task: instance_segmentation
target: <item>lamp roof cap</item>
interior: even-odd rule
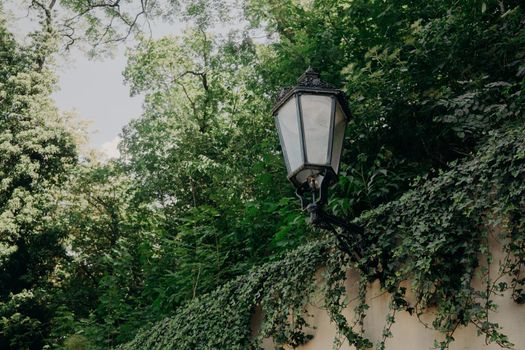
[[[343,91],[338,89],[333,85],[322,80],[319,73],[310,66],[297,80],[297,86],[282,89],[279,94],[272,110],[272,114],[275,114],[284,103],[294,94],[298,92],[330,94],[337,96],[340,104],[348,119],[350,116],[350,112],[348,108],[346,95]]]

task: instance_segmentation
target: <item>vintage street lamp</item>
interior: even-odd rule
[[[303,210],[307,210],[310,215],[310,223],[317,227],[331,230],[336,234],[341,246],[347,253],[360,256],[360,252],[354,249],[356,240],[362,238],[363,230],[358,226],[324,212],[322,205],[326,204],[328,187],[336,182],[340,163],[346,126],[350,117],[350,113],[344,92],[321,80],[318,73],[310,68],[299,78],[296,86],[282,92],[272,111],[274,115],[288,174],[288,178],[296,188],[296,194],[300,199]],[[335,230],[334,226],[341,227],[340,231]]]

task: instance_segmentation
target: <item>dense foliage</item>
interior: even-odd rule
[[[420,315],[433,306],[438,310],[431,326],[446,334],[445,340],[436,345],[443,350],[448,346],[458,325],[474,324],[488,340],[509,348],[512,342],[501,332],[499,324],[490,321],[490,314],[497,307],[492,300],[495,295],[511,294],[517,303],[523,303],[525,296],[520,270],[525,262],[524,201],[525,154],[524,127],[520,125],[494,134],[475,156],[454,166],[434,179],[416,184],[400,198],[366,213],[358,220],[367,227],[369,248],[363,259],[354,264],[338,250],[334,241],[320,240],[297,249],[280,261],[256,267],[249,273],[227,284],[210,294],[189,303],[172,317],[144,330],[130,343],[119,349],[242,349],[257,348],[263,338],[271,337],[280,346],[285,344],[296,346],[308,340],[306,307],[315,291],[323,291],[324,299],[323,306],[337,325],[341,338],[361,349],[373,347],[383,348],[389,334],[389,325],[395,321],[395,311],[405,311]],[[385,315],[385,338],[377,345],[363,336],[359,323],[351,326],[341,312],[346,303],[344,283],[347,277],[346,270],[356,266],[362,274],[361,284],[379,279],[383,288],[391,294],[391,315]],[[490,276],[488,269],[492,261],[488,245],[489,235],[504,242],[505,261],[499,268],[500,275]],[[251,318],[257,308],[265,316],[259,333],[254,339],[250,330]],[[416,303],[410,304],[405,297],[406,288],[400,282],[411,280],[411,287],[416,295]],[[477,268],[481,271],[484,288],[477,290],[470,285]],[[361,294],[361,303],[355,310],[358,321],[366,316],[365,294]],[[315,273],[323,266],[324,281],[320,283]],[[483,252],[487,264],[480,265],[478,252]],[[502,276],[509,276],[510,283],[503,282]]]
[[[524,300],[519,272],[523,267],[523,126],[525,74],[525,8],[518,0],[486,1],[245,0],[238,7],[230,1],[117,1],[91,2],[68,0],[46,2],[33,0],[28,7],[42,22],[27,44],[18,43],[0,21],[0,281],[0,349],[104,349],[127,343],[123,348],[246,349],[270,335],[280,344],[300,344],[308,339],[303,307],[315,289],[314,272],[325,265],[325,304],[342,337],[362,349],[373,344],[340,315],[345,304],[342,284],[347,267],[353,266],[362,273],[361,286],[378,279],[393,298],[385,329],[385,340],[397,309],[419,314],[432,305],[439,310],[433,326],[447,336],[439,346],[445,349],[458,325],[475,324],[489,340],[508,347],[509,341],[489,316],[492,294],[510,290],[517,303]],[[286,176],[269,108],[280,88],[291,84],[310,65],[320,71],[324,79],[348,91],[353,118],[348,128],[339,183],[331,191],[330,210],[343,217],[356,218],[366,225],[368,244],[364,257],[353,265],[337,252],[331,240],[307,226]],[[84,38],[98,49],[107,44],[119,44],[132,33],[137,33],[135,45],[128,50],[128,65],[123,75],[132,93],[145,96],[143,116],[123,128],[120,159],[101,163],[86,156],[77,161],[73,131],[48,97],[53,89],[52,56]],[[501,227],[508,258],[501,270],[513,283],[494,286],[494,277],[484,274],[489,292],[474,291],[470,286],[480,250],[490,262],[486,239],[493,226]],[[182,34],[153,40],[141,34],[138,18],[159,16],[188,21],[189,28]],[[258,338],[251,339],[250,316],[260,306],[266,316]],[[408,305],[399,283],[408,279],[419,298],[417,305]],[[362,303],[356,310],[362,320],[367,307]]]
[[[4,22],[0,22],[0,283],[0,349],[43,347],[45,335],[49,333],[50,321],[53,316],[50,306],[54,284],[51,275],[58,259],[66,255],[61,241],[66,235],[50,226],[52,216],[58,205],[56,192],[68,169],[76,165],[76,152],[73,137],[67,131],[49,97],[53,81],[52,76],[43,66],[43,56],[52,38],[37,35],[29,47],[19,47],[10,33],[5,30]]]

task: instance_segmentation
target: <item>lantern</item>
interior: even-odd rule
[[[287,169],[289,179],[296,187],[298,196],[303,200],[303,196],[306,191],[319,192],[317,202],[325,201],[327,187],[336,181],[340,163],[346,126],[350,116],[344,92],[322,81],[318,73],[310,68],[298,79],[298,85],[281,93],[278,101],[272,111],[274,116]]]

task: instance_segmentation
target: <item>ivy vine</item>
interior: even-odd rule
[[[294,348],[309,341],[307,307],[315,292],[323,296],[323,306],[338,329],[334,349],[346,341],[359,349],[387,349],[392,326],[398,312],[408,312],[418,318],[431,307],[436,311],[433,323],[424,325],[444,333],[443,341],[435,341],[435,348],[446,349],[454,339],[454,333],[461,326],[474,325],[488,343],[495,343],[504,348],[512,348],[511,340],[504,334],[500,325],[490,318],[496,307],[493,296],[510,294],[516,303],[525,303],[523,270],[525,262],[525,126],[513,125],[491,133],[478,152],[467,159],[450,165],[450,169],[435,176],[417,179],[412,189],[399,199],[362,215],[358,220],[367,230],[366,252],[361,260],[354,263],[336,249],[336,244],[330,237],[309,243],[289,254],[282,260],[264,265],[179,309],[174,316],[141,331],[132,342],[123,345],[118,349],[260,349],[262,339],[272,337],[278,348],[288,345]],[[363,323],[368,307],[366,300],[367,284],[379,279],[382,289],[391,295],[390,310],[386,318],[382,339],[376,345],[364,335]],[[358,300],[353,324],[341,313],[349,305],[345,284],[348,268],[357,268],[360,273]],[[490,265],[494,263],[489,247],[489,235],[495,236],[503,246],[504,257],[497,276],[491,275]],[[258,308],[264,317],[258,333],[252,335],[251,318]],[[480,273],[484,288],[476,289],[471,286],[476,273]],[[415,303],[406,299],[406,281],[416,297]],[[320,288],[316,274],[322,266],[324,278]]]

